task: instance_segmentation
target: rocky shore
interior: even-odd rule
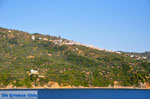
[[[1,87],[0,89],[150,89],[150,84],[148,83],[141,84],[139,87],[131,86],[123,86],[117,85],[117,82],[116,85],[107,87],[97,87],[89,86],[91,87],[76,86],[66,85],[68,86],[61,85],[63,84],[59,85],[57,82],[53,82],[52,81],[48,82],[48,84],[43,86],[35,86],[33,83],[31,87],[21,86],[23,87],[17,87],[10,84],[5,87]]]

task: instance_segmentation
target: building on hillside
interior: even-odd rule
[[[35,36],[32,36],[32,40],[35,40]]]
[[[30,74],[39,74],[37,70],[31,69],[30,72]]]
[[[47,38],[43,38],[44,41],[48,41],[48,39]]]
[[[132,55],[130,55],[131,58],[132,56],[132,58],[136,56]]]

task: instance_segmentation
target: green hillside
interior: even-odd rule
[[[77,86],[86,86],[84,87],[93,86],[98,86],[103,87],[114,86],[114,81],[118,81],[121,86],[139,86],[139,83],[150,82],[150,63],[146,60],[142,59],[138,60],[129,56],[125,53],[119,54],[115,52],[111,52],[103,51],[95,49],[80,45],[73,44],[69,44],[71,41],[57,37],[45,35],[37,34],[39,33],[31,34],[20,31],[7,29],[3,28],[0,28],[0,88],[7,86],[8,84],[12,84],[17,87],[22,86],[31,87],[31,84],[34,84],[36,86],[40,85],[42,86],[46,84],[50,81],[58,82],[59,84]],[[33,72],[30,70],[36,70]]]

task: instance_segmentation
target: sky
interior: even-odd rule
[[[0,0],[0,27],[25,31],[31,33],[39,33],[47,35],[56,36],[60,36],[64,38],[85,44],[89,44],[101,48],[103,48],[115,51],[120,51],[139,52],[150,51],[150,0]]]

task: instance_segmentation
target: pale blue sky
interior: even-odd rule
[[[90,44],[94,45],[98,47],[116,51],[118,50],[125,51],[135,51],[137,52],[150,51],[150,0],[0,0],[0,27],[3,27],[13,29],[21,30],[32,33],[36,32],[44,34],[48,34],[54,36],[60,36],[67,39],[86,44]]]

